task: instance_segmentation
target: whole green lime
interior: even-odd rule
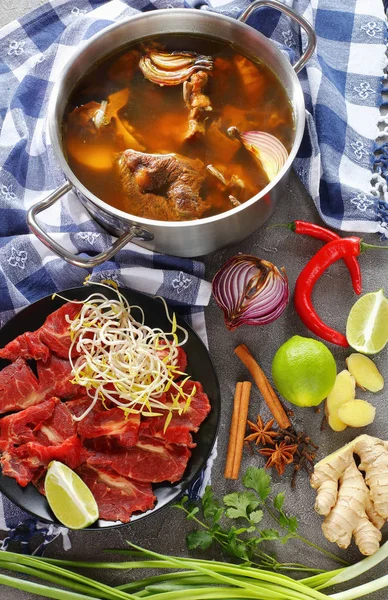
[[[273,380],[280,394],[291,403],[303,407],[318,406],[328,395],[334,386],[336,375],[336,364],[333,356],[329,349],[321,342],[314,339],[297,336],[293,336],[282,345],[275,354],[272,365],[272,374]]]

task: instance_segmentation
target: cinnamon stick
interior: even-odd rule
[[[224,478],[231,478],[233,470],[237,436],[238,422],[240,412],[240,408],[242,387],[242,382],[237,382],[234,398],[233,410],[230,429],[227,456],[225,468],[224,473]]]
[[[266,403],[272,415],[281,429],[286,429],[292,425],[281,403],[266,376],[257,362],[251,354],[245,344],[241,344],[235,348],[235,353],[240,359],[250,372]]]
[[[252,384],[247,381],[242,382],[239,417],[237,428],[236,443],[232,473],[230,479],[238,479],[242,457],[246,426]]]

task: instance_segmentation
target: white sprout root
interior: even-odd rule
[[[109,401],[122,409],[125,415],[141,413],[145,416],[161,416],[160,410],[169,411],[166,421],[166,427],[172,418],[172,411],[185,412],[195,391],[195,386],[189,395],[182,390],[183,385],[189,378],[185,373],[181,373],[177,365],[178,346],[184,345],[188,338],[188,332],[176,322],[175,313],[170,317],[167,305],[162,298],[171,327],[168,333],[159,328],[151,328],[145,324],[144,312],[140,306],[131,306],[119,290],[115,290],[117,294],[117,299],[109,299],[102,293],[93,293],[84,301],[80,303],[81,308],[79,313],[69,324],[72,340],[69,352],[69,358],[72,368],[74,383],[85,387],[91,402],[85,412],[73,420],[80,421],[92,410],[99,399],[103,402]],[[170,390],[172,403],[164,404],[164,393]],[[183,333],[182,340],[178,340],[177,331]],[[72,357],[74,347],[80,356]],[[134,312],[138,313],[138,318],[134,318]],[[176,377],[183,377],[180,381],[176,381]]]

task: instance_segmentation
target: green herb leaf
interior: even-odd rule
[[[226,548],[229,553],[236,557],[245,561],[250,562],[250,558],[249,556],[247,547],[245,543],[240,541],[235,541],[237,540],[233,539],[227,544]]]
[[[251,523],[253,523],[258,524],[263,518],[263,511],[261,510],[255,510],[257,511],[252,511],[249,515],[249,519]]]
[[[211,534],[207,531],[199,530],[201,531],[194,531],[188,534],[186,538],[187,546],[189,550],[199,549],[204,550],[210,547],[213,542],[213,538]]]
[[[279,520],[279,524],[290,533],[294,533],[297,531],[298,527],[298,521],[296,517],[294,516],[289,517],[282,511],[280,511]]]
[[[229,518],[233,519],[244,518],[249,520],[249,513],[255,509],[260,503],[254,493],[250,492],[236,492],[224,496],[224,502],[226,506],[231,507],[226,510],[226,514]]]
[[[179,502],[173,505],[174,508],[183,509],[185,504],[186,504],[188,500],[188,496],[183,496]]]
[[[189,521],[190,520],[199,512],[199,507],[195,506],[196,507],[193,507],[187,515],[186,517]]]
[[[252,527],[246,528],[247,527],[243,527],[235,530],[236,535],[240,535],[246,532],[250,532],[256,529],[254,528],[256,527]]]
[[[202,508],[205,519],[212,520],[215,522],[219,521],[223,513],[223,510],[218,501],[215,497],[213,492],[211,486],[207,486],[204,494],[202,498]]]
[[[278,531],[274,529],[271,528],[260,530],[261,538],[264,540],[277,540],[281,537]]]
[[[271,492],[271,478],[269,474],[262,468],[253,467],[249,467],[244,475],[242,480],[245,487],[249,489],[253,489],[258,495],[263,502],[267,499]]]
[[[274,499],[273,502],[274,507],[279,511],[282,511],[282,509],[284,502],[285,496],[284,492],[277,494]]]
[[[279,538],[281,544],[284,545],[293,537],[292,533],[288,533],[288,534]]]

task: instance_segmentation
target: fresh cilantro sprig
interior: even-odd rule
[[[195,522],[199,527],[188,534],[186,539],[188,549],[204,551],[214,544],[220,545],[224,552],[235,557],[244,563],[272,570],[291,570],[313,572],[321,571],[299,563],[280,563],[274,554],[266,552],[261,545],[270,541],[285,544],[292,539],[297,539],[312,547],[340,563],[345,563],[342,559],[300,535],[298,531],[298,517],[288,515],[284,509],[285,496],[284,492],[277,494],[271,501],[271,477],[264,469],[249,467],[242,479],[245,490],[226,494],[221,501],[216,498],[211,486],[207,487],[200,504],[190,502],[186,496],[175,507],[185,512],[187,519]],[[266,514],[277,524],[275,528],[263,528],[259,526]]]

